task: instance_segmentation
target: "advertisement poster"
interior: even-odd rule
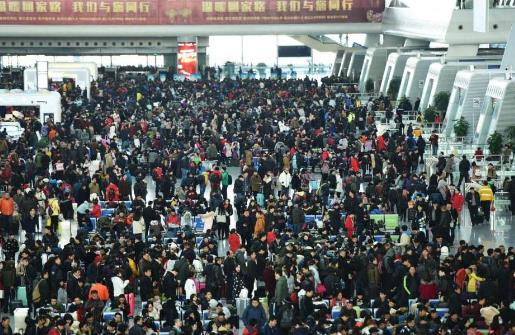
[[[0,0],[0,24],[48,25],[176,25],[279,24],[335,23],[381,22],[386,0],[35,0]]]
[[[191,78],[189,77],[197,72],[198,63],[197,56],[197,47],[195,42],[178,42],[177,60],[177,64],[178,74],[186,76],[186,78]]]

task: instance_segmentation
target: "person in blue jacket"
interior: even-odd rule
[[[257,322],[257,329],[262,329],[267,321],[267,317],[265,311],[258,298],[254,297],[251,302],[245,309],[242,316],[242,321],[246,327],[250,322],[250,320],[255,319]]]

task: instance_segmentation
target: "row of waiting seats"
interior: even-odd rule
[[[435,308],[439,318],[443,318],[447,314],[449,313],[449,309],[446,307],[438,307],[441,302],[437,299],[432,299],[428,301],[431,308]],[[355,306],[352,308],[356,311],[357,315],[360,315],[361,311],[367,311],[370,315],[374,316],[376,312],[376,309],[371,307],[363,307]],[[331,318],[334,320],[339,318],[341,314],[341,307],[336,306],[331,309]],[[407,305],[411,306],[417,303],[417,299],[410,299]],[[370,306],[373,306],[375,299],[370,300]]]

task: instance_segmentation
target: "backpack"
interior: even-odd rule
[[[229,173],[228,178],[228,185],[232,185],[233,182],[232,177]]]
[[[33,283],[32,297],[32,301],[35,303],[39,303],[41,300],[41,295],[39,287],[40,283],[44,280],[42,279],[35,279]],[[35,286],[34,284],[35,282]]]
[[[220,182],[220,178],[219,178],[218,174],[214,173],[211,173],[209,177],[209,181],[213,183],[218,183]]]
[[[293,320],[293,309],[290,307],[292,306],[289,306],[283,310],[281,317],[280,326],[282,328],[289,328],[292,326]]]

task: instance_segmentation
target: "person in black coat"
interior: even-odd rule
[[[475,187],[472,187],[465,197],[465,201],[467,202],[467,207],[468,207],[472,223],[472,225],[474,225],[478,223],[477,217],[478,211],[478,209],[480,205],[480,197]]]
[[[81,272],[80,268],[74,268],[67,282],[67,295],[70,300],[72,300],[77,297],[81,297],[82,295],[81,293],[82,291],[80,287],[78,282],[81,276]]]
[[[151,221],[155,220],[159,220],[159,216],[155,210],[152,206],[153,202],[149,200],[147,207],[144,208],[142,213],[145,224],[145,237],[148,242],[148,240],[149,230]]]
[[[39,222],[39,217],[37,213],[36,207],[34,207],[29,210],[29,212],[24,215],[23,214],[21,225],[26,234],[26,236],[34,237],[34,234],[36,230],[36,228]]]
[[[144,270],[144,275],[140,280],[140,292],[141,300],[144,301],[148,301],[151,297],[152,299],[152,290],[153,286],[152,279],[151,274],[152,276],[152,270],[149,268],[145,269]]]
[[[463,302],[461,296],[461,288],[458,286],[456,286],[453,292],[450,294],[449,299],[449,314],[452,315],[456,313],[461,316],[462,310],[462,306]]]
[[[166,272],[165,277],[164,275],[162,283],[163,291],[165,297],[173,301],[175,301],[177,297],[177,293],[176,295],[178,285],[176,277],[178,273],[179,272],[175,269],[170,269],[170,270]]]
[[[459,164],[459,170],[460,174],[459,181],[457,185],[458,190],[459,189],[462,181],[465,180],[465,183],[468,183],[470,180],[469,172],[470,172],[471,165],[470,161],[467,160],[466,155],[463,155],[461,160]]]
[[[510,203],[512,215],[515,215],[515,176],[512,176],[511,179],[510,184],[509,182],[508,192],[510,200]]]
[[[37,303],[37,306],[45,306],[50,303],[50,291],[49,276],[49,272],[45,271],[42,275],[42,280],[39,281],[38,286],[39,292],[41,297],[39,303]]]
[[[310,316],[314,315],[314,311],[313,296],[314,292],[312,288],[308,288],[304,297],[303,296],[300,300],[299,306],[300,318],[304,320],[309,316]]]

